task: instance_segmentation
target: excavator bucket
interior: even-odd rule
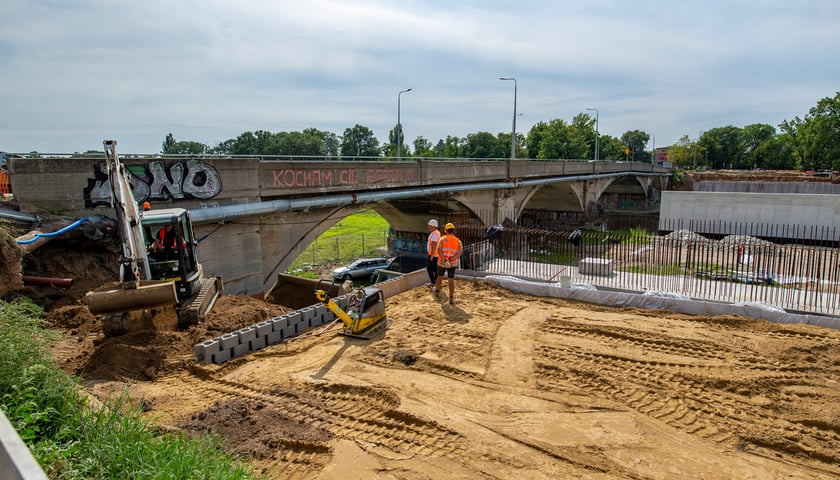
[[[177,293],[174,282],[149,282],[141,281],[139,286],[133,289],[113,288],[89,292],[86,296],[90,312],[95,315],[104,314],[109,314],[174,305],[178,303]]]

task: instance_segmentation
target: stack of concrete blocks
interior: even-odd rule
[[[333,322],[337,317],[323,304],[319,303],[276,317],[255,324],[199,343],[194,346],[194,351],[197,362],[209,362],[218,365],[294,337],[314,328]],[[344,296],[333,299],[341,308],[345,308],[347,298]]]
[[[609,259],[588,257],[579,261],[578,270],[580,274],[587,275],[608,276],[612,276],[613,272],[613,260]]]

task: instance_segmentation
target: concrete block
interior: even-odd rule
[[[290,318],[289,325],[295,327],[295,333],[298,334],[306,330],[310,327],[312,319],[315,317],[315,308],[311,306],[298,310],[300,315],[297,318],[297,320]]]
[[[250,351],[253,352],[265,348],[267,345],[267,336],[259,336],[254,339],[250,341]]]
[[[238,358],[247,354],[251,352],[250,342],[245,342],[247,343],[237,345],[233,347],[232,352],[232,358]]]
[[[300,321],[301,314],[300,310],[288,313],[282,316],[286,318],[286,325],[282,327],[286,329],[286,327],[294,324]]]
[[[281,342],[284,338],[283,333],[283,329],[277,331],[273,331],[267,335],[267,345],[273,345]]]
[[[579,265],[578,266],[580,274],[588,275],[609,276],[613,275],[613,260],[609,259],[587,257],[579,261]]]
[[[210,359],[212,363],[219,365],[230,360],[231,358],[231,349],[225,349],[211,355]]]
[[[257,337],[257,331],[255,326],[248,326],[250,327],[245,327],[238,330],[236,332],[239,338],[239,344],[246,344]]]
[[[284,330],[288,325],[288,315],[282,315],[284,316],[277,317],[270,320],[272,327],[272,332],[280,332]]]
[[[315,307],[311,306],[300,310],[301,318],[299,330],[300,331],[310,328],[312,325],[312,321],[317,315]]]
[[[233,333],[228,333],[224,334],[219,337],[220,341],[220,351],[228,350],[239,344],[239,338],[237,334],[232,332]]]
[[[221,344],[220,339],[218,337],[198,343],[193,347],[197,362],[202,362],[209,361],[212,355],[219,352]]]
[[[322,325],[328,322],[332,318],[334,318],[334,315],[330,309],[324,305],[319,305],[315,307],[315,316],[311,319],[310,323],[310,327],[317,327]]]
[[[264,337],[273,331],[273,323],[269,320],[265,320],[267,321],[260,322],[255,325],[257,334],[257,337]]]

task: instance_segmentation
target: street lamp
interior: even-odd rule
[[[401,148],[402,130],[400,120],[400,97],[402,93],[410,92],[413,88],[409,88],[398,93],[398,112],[397,135],[397,145],[398,149],[397,154],[397,159],[400,160],[401,154]]]
[[[517,85],[516,79],[511,77],[499,77],[499,80],[508,81],[514,81],[514,105],[512,127],[512,133],[511,160],[515,159],[515,143],[516,121],[516,116],[517,118],[516,109]]]
[[[588,108],[585,110],[592,111],[596,111],[596,131],[595,154],[595,161],[599,161],[599,129],[598,131],[599,125],[599,112],[597,108]]]

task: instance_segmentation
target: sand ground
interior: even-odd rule
[[[143,400],[148,416],[162,427],[191,432],[213,430],[227,437],[229,446],[270,478],[307,479],[565,478],[708,479],[840,478],[840,332],[811,326],[781,325],[740,317],[695,317],[661,311],[613,308],[513,293],[488,284],[459,281],[456,305],[435,297],[425,286],[386,299],[390,328],[378,339],[362,340],[339,336],[335,327],[217,366],[193,362],[192,344],[284,312],[284,308],[241,297],[223,296],[215,310],[190,331],[146,333],[106,339],[95,328],[96,320],[78,305],[54,309],[50,319],[71,336],[54,350],[67,370],[85,375],[88,390],[99,397],[117,394],[128,384],[131,397]]]

